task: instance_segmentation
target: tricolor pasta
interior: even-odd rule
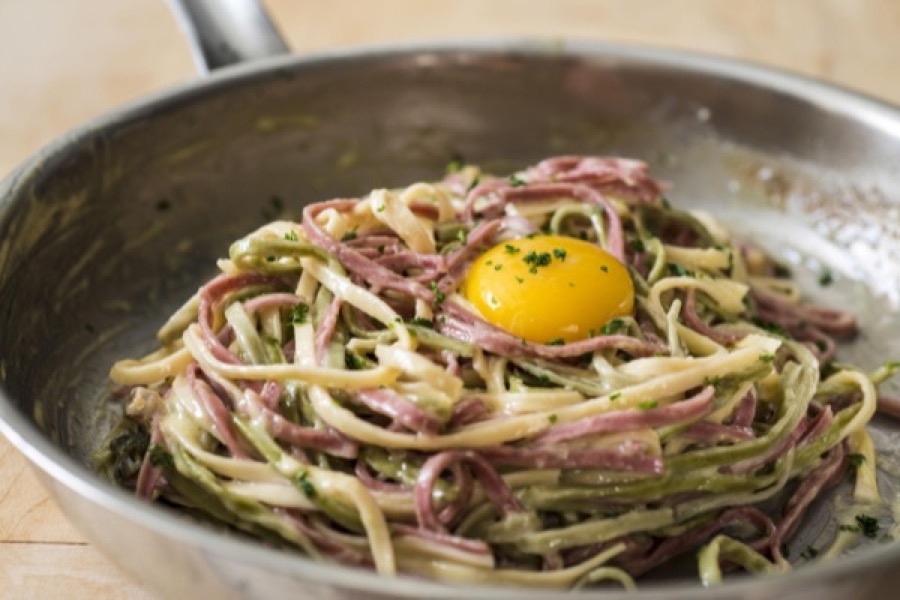
[[[143,496],[191,509],[272,543],[295,547],[316,559],[453,581],[573,588],[605,581],[631,588],[635,579],[684,552],[697,551],[701,580],[719,582],[722,559],[754,573],[790,569],[783,545],[820,491],[855,476],[857,501],[879,503],[874,452],[865,428],[877,408],[876,385],[890,370],[870,376],[849,366],[834,367],[835,339],[854,335],[856,321],[847,313],[806,304],[780,267],[751,245],[734,239],[710,217],[673,208],[642,162],[616,158],[557,156],[507,178],[493,177],[470,165],[454,169],[441,181],[306,205],[301,222],[274,221],[234,243],[215,276],[159,330],[160,351],[114,364],[110,377],[127,397],[125,418],[99,456],[105,470]],[[559,277],[558,293],[533,291]],[[579,285],[591,283],[590,293],[579,297]],[[775,513],[759,507],[775,501]]]

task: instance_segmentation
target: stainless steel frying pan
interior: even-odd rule
[[[305,202],[439,176],[446,161],[456,153],[501,171],[561,153],[619,154],[646,158],[657,175],[671,182],[674,202],[714,212],[741,234],[752,237],[792,265],[813,297],[857,311],[864,333],[842,356],[871,368],[900,350],[900,110],[820,83],[740,63],[689,54],[590,43],[501,41],[363,49],[301,58],[284,55],[224,68],[196,83],[171,90],[101,118],[51,144],[0,185],[0,430],[35,464],[47,488],[84,535],[147,586],[171,598],[542,598],[570,596],[495,588],[460,588],[312,563],[300,556],[227,535],[141,502],[101,481],[87,466],[110,420],[106,373],[113,359],[149,350],[158,324],[208,275],[230,241],[281,211],[297,215]],[[636,598],[890,598],[900,586],[900,543],[881,541],[842,559],[763,579],[739,578],[714,589],[702,589],[692,580],[651,582]],[[197,25],[197,48],[210,67],[284,52],[284,45],[262,13],[243,2],[176,2]],[[873,433],[884,457],[884,492],[895,499],[898,425],[878,419]],[[800,543],[829,533],[829,503],[824,501],[804,525]],[[815,275],[827,266],[837,275],[831,287],[818,288]],[[584,596],[618,598],[618,592],[594,592]]]

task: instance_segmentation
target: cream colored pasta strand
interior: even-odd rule
[[[625,544],[617,544],[586,561],[568,568],[551,571],[528,571],[508,569],[485,569],[456,564],[444,561],[405,557],[400,557],[399,564],[401,569],[411,571],[437,580],[458,583],[508,583],[540,588],[569,588],[579,579],[588,573],[605,564],[625,549]]]
[[[309,272],[323,285],[346,302],[378,320],[397,334],[400,345],[411,350],[415,349],[416,343],[405,327],[397,325],[403,320],[385,301],[362,287],[354,285],[348,278],[333,271],[320,261],[309,258],[304,258],[300,260],[304,269]]]
[[[682,305],[681,300],[675,299],[672,303],[666,315],[666,323],[667,339],[671,357],[681,357],[686,356],[681,346],[678,328],[678,319]]]
[[[690,288],[702,291],[714,299],[719,309],[728,314],[736,316],[743,312],[745,308],[743,300],[749,289],[747,285],[730,280],[698,278],[694,277],[669,277],[662,279],[652,286],[648,296],[648,302],[659,310],[662,315],[666,311],[662,308],[661,295],[667,291],[674,289],[686,289]]]
[[[829,384],[845,385],[858,387],[862,394],[860,409],[854,417],[844,428],[841,433],[842,438],[847,436],[856,431],[864,429],[866,425],[874,416],[877,406],[877,393],[870,379],[863,372],[848,370],[842,370],[827,380]]]
[[[851,453],[856,456],[855,469],[856,478],[853,495],[854,501],[859,503],[874,504],[882,504],[883,500],[879,491],[877,480],[877,456],[872,439],[864,426],[850,433],[848,440]]]
[[[186,416],[173,413],[165,417],[161,423],[163,431],[182,446],[202,465],[212,471],[226,477],[236,480],[264,483],[279,483],[285,480],[270,464],[251,460],[227,458],[208,452],[202,448],[196,438],[195,434],[198,430],[194,424],[190,422]]]
[[[371,192],[368,200],[375,218],[397,233],[410,249],[420,254],[433,254],[435,250],[435,242],[431,228],[425,226],[403,201],[386,189],[379,189]]]
[[[140,360],[126,360],[116,361],[110,371],[109,377],[115,383],[121,385],[148,385],[162,381],[168,377],[172,377],[181,372],[189,365],[192,360],[191,352],[183,347],[177,350],[164,349],[152,355],[152,359],[148,357]]]
[[[440,367],[427,358],[415,352],[396,345],[391,346],[380,345],[375,347],[375,354],[382,366],[401,370],[405,374],[428,382],[431,386],[447,395],[451,400],[456,401],[459,397],[463,387],[463,383],[461,379],[447,372],[444,368]]]
[[[729,255],[730,251],[713,248],[690,248],[668,245],[663,245],[669,262],[679,264],[690,270],[711,271],[718,271],[728,269],[731,260]]]
[[[265,380],[297,380],[312,384],[317,384],[352,389],[357,389],[391,384],[400,372],[396,369],[379,366],[372,369],[360,370],[350,370],[319,367],[306,367],[293,364],[239,365],[223,362],[214,357],[200,337],[199,325],[192,325],[185,333],[184,338],[186,347],[198,361],[225,377],[232,379]]]
[[[492,411],[501,415],[508,415],[525,414],[553,410],[582,402],[586,398],[581,394],[575,391],[560,389],[559,391],[535,392],[510,392],[492,393],[474,392],[469,397],[478,399],[486,403]]]
[[[173,314],[172,314],[158,331],[157,336],[157,340],[164,346],[179,340],[182,332],[188,326],[196,319],[198,312],[200,300],[199,290],[183,305]]]
[[[447,191],[431,184],[425,183],[414,183],[400,193],[400,200],[408,207],[413,201],[418,200],[433,203],[438,207],[438,214],[437,223],[443,223],[455,219],[457,212]]]
[[[556,410],[515,416],[476,423],[445,435],[431,436],[406,434],[388,431],[364,421],[336,403],[327,392],[311,393],[310,399],[318,415],[331,426],[362,442],[389,448],[432,450],[460,447],[482,447],[494,445],[540,433],[550,426],[548,415],[555,414],[557,423],[564,423],[614,409],[631,408],[649,398],[664,398],[699,386],[713,377],[721,377],[750,368],[758,363],[763,352],[772,352],[774,340],[758,336],[748,336],[742,343],[742,347],[726,355],[696,359],[679,359],[694,362],[692,367],[664,375],[637,385],[621,389],[613,402],[608,395]]]

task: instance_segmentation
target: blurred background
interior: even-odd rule
[[[900,104],[900,77],[896,76],[900,53],[900,2],[893,0],[756,0],[749,2],[730,0],[419,0],[327,0],[267,0],[268,7],[294,50],[301,54],[332,47],[428,38],[507,36],[577,37],[697,50],[769,64],[841,84]],[[6,173],[38,147],[78,123],[136,97],[196,77],[189,52],[163,0],[0,0],[0,173]]]
[[[758,62],[809,75],[900,104],[900,1],[890,0],[556,0],[271,0],[265,2],[294,50],[300,54],[353,45],[439,38],[469,38],[493,36],[536,36],[553,39],[572,37],[695,50]],[[0,178],[41,146],[80,123],[130,100],[197,78],[188,49],[164,0],[0,0]],[[151,597],[125,578],[80,538],[45,495],[19,455],[0,439],[0,598],[138,599]]]

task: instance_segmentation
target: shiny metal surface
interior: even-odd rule
[[[900,354],[900,173],[900,111],[814,82],[737,63],[693,55],[598,44],[522,43],[502,42],[372,49],[301,58],[272,59],[215,73],[206,80],[155,97],[98,120],[45,149],[0,186],[0,430],[43,472],[42,478],[72,521],[116,562],[165,597],[259,598],[547,598],[572,596],[525,590],[459,588],[318,564],[192,522],[159,507],[144,504],[99,480],[86,465],[112,415],[105,375],[113,359],[146,351],[165,316],[197,287],[232,240],[274,215],[281,203],[295,217],[306,202],[441,176],[445,163],[456,153],[502,172],[549,155],[567,153],[621,154],[646,158],[657,175],[672,182],[672,202],[712,212],[793,265],[813,297],[856,309],[865,333],[841,355],[869,367]],[[653,583],[632,598],[885,598],[900,585],[900,545],[891,541],[836,561],[765,579],[742,578],[707,591],[691,580]],[[897,455],[897,424],[877,422],[875,440],[888,459]],[[804,528],[804,537],[815,537],[827,521],[824,503]],[[836,273],[835,285],[819,289],[815,276],[826,265]],[[605,590],[576,596],[614,598],[625,596]],[[885,484],[892,489],[898,476],[884,472]]]
[[[195,63],[201,72],[206,72],[229,65],[288,53],[289,49],[266,12],[257,0],[168,0],[169,5],[176,17],[181,28],[190,42]]]

